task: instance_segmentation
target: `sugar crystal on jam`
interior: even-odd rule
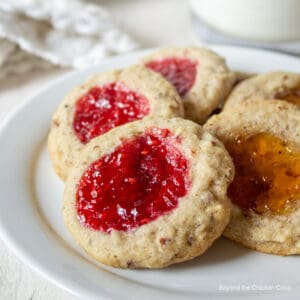
[[[82,143],[86,143],[95,137],[105,133],[111,129],[126,123],[140,119],[141,119],[150,113],[150,107],[148,99],[142,95],[129,89],[125,84],[118,82],[114,83],[110,83],[95,87],[92,88],[77,101],[75,105],[75,109],[73,121],[73,128],[76,135]]]

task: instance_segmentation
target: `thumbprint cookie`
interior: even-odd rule
[[[218,106],[222,104],[226,96],[227,96],[235,81],[235,75],[227,67],[224,59],[212,51],[204,48],[166,48],[152,54],[142,59],[141,63],[150,69],[159,73],[171,82],[176,88],[183,101],[185,112],[185,117],[201,124],[205,122],[208,117]]]
[[[230,214],[230,202],[226,195],[227,188],[233,178],[233,162],[224,147],[217,139],[193,122],[179,118],[167,119],[155,119],[148,118],[113,129],[105,135],[99,136],[86,145],[76,163],[71,169],[65,187],[63,203],[63,213],[65,224],[76,241],[90,255],[100,262],[111,266],[125,268],[161,268],[176,263],[191,259],[203,253],[222,233],[229,220]]]
[[[238,106],[235,106],[210,119],[204,127],[222,141],[232,158],[235,166],[235,177],[228,189],[228,195],[232,202],[232,209],[231,220],[224,232],[225,236],[250,248],[263,252],[283,255],[300,254],[300,108],[292,104],[279,100],[254,100],[242,103]]]
[[[281,72],[271,72],[254,76],[241,82],[233,89],[225,103],[224,110],[233,105],[239,104],[243,101],[249,101],[257,99],[264,99],[268,100],[273,99],[285,100],[286,101],[300,106],[300,74],[293,73],[287,72]]]
[[[48,139],[48,147],[51,159],[55,170],[61,179],[65,180],[69,169],[85,144],[98,136],[106,133],[115,127],[150,116],[171,117],[182,117],[184,113],[181,99],[173,86],[166,80],[159,75],[141,66],[133,66],[127,69],[112,71],[91,77],[87,82],[71,91],[62,102],[53,116],[52,120],[50,133]]]

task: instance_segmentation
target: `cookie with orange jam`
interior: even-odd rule
[[[205,122],[208,117],[217,107],[221,105],[231,89],[235,81],[235,74],[229,70],[224,59],[214,52],[204,48],[190,48],[170,48],[162,49],[142,59],[140,63],[152,70],[159,73],[171,82],[176,88],[180,96],[182,97],[185,110],[185,117],[201,124]]]
[[[283,255],[300,254],[300,108],[289,103],[279,100],[252,100],[226,110],[220,114],[211,118],[204,127],[222,141],[232,158],[235,166],[235,177],[228,189],[228,195],[232,202],[232,210],[231,221],[224,232],[225,236],[246,246],[263,252]]]
[[[127,69],[108,72],[91,77],[87,82],[76,88],[70,93],[66,97],[59,106],[52,119],[51,128],[48,140],[48,148],[56,173],[65,181],[69,169],[85,144],[100,135],[104,134],[113,128],[134,121],[153,116],[168,117],[183,116],[183,104],[174,87],[167,81],[159,75],[150,71],[142,66],[134,66]]]
[[[195,123],[178,118],[168,119],[153,119],[149,118],[122,126],[92,140],[82,151],[79,159],[72,168],[66,182],[63,203],[63,214],[65,223],[73,237],[85,251],[101,263],[123,268],[159,268],[191,259],[203,253],[222,233],[229,220],[230,214],[230,202],[226,194],[227,188],[233,178],[233,166],[232,161],[222,143]]]
[[[294,104],[300,106],[300,74],[295,73],[278,71],[279,72],[271,72],[254,76],[241,82],[233,89],[225,103],[224,109],[230,108],[233,105],[239,104],[243,101],[249,101],[257,99],[264,99],[268,100],[273,99],[278,99],[286,101]]]

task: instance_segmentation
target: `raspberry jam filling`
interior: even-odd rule
[[[104,156],[92,163],[84,173],[80,180],[76,194],[76,206],[79,222],[89,228],[109,233],[113,230],[126,231],[148,223],[176,208],[180,197],[184,197],[187,193],[190,184],[188,163],[182,152],[176,146],[180,141],[167,129],[150,128],[142,135],[125,141],[111,153]]]
[[[300,197],[300,154],[295,151],[281,140],[276,137],[266,133],[261,133],[256,135],[245,138],[241,137],[236,138],[233,142],[226,144],[226,147],[233,159],[236,171],[235,177],[228,190],[228,195],[234,204],[238,205],[245,213],[252,211],[259,214],[267,213],[276,214],[285,214],[293,211]]]
[[[92,88],[77,101],[75,108],[73,123],[73,128],[77,137],[82,143],[86,143],[95,137],[105,133],[111,129],[120,125],[143,118],[150,113],[150,108],[149,101],[142,95],[129,89],[125,84],[117,82],[118,83],[110,83],[95,87]]]
[[[284,92],[278,93],[279,94],[275,95],[275,98],[283,100],[287,100],[286,101],[294,104],[300,106],[300,86],[299,86],[294,89],[288,90]]]
[[[146,67],[151,69],[154,71],[158,72],[174,85],[176,89],[180,96],[184,96],[192,87],[195,83],[197,70],[197,62],[191,60],[186,58],[174,57],[170,57],[172,58],[167,58],[159,60],[155,60],[147,63]]]

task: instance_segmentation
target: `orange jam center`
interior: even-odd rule
[[[244,213],[251,211],[261,214],[265,213],[280,214],[290,213],[295,207],[296,202],[300,197],[300,153],[296,152],[281,140],[267,133],[261,133],[248,137],[238,137],[232,142],[226,144],[226,147],[233,159],[236,171],[235,177],[228,190],[228,195],[231,199],[233,203],[240,207]]]
[[[290,90],[287,91],[283,93],[279,93],[275,98],[281,99],[294,104],[300,106],[300,85],[294,89]]]

